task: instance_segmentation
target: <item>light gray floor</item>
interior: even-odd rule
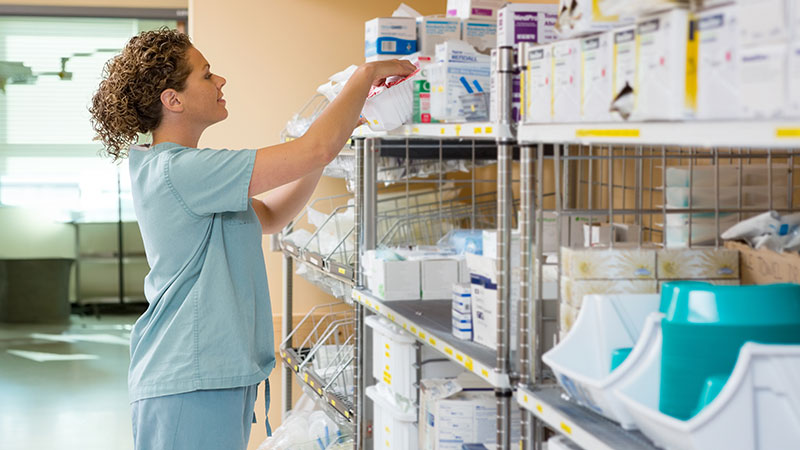
[[[47,449],[70,450],[128,450],[133,448],[126,380],[129,360],[129,349],[125,342],[129,338],[130,328],[137,316],[105,316],[101,318],[72,316],[70,326],[0,324],[0,450],[43,450]],[[7,350],[14,350],[65,355],[84,354],[98,357],[90,360],[38,362],[11,354]],[[67,337],[75,342],[53,341]],[[32,337],[34,333],[57,336]],[[108,343],[93,342],[86,339],[112,341]]]

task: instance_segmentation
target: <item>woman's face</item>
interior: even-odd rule
[[[197,49],[190,47],[187,52],[187,58],[192,70],[188,77],[185,89],[180,93],[184,100],[184,113],[188,114],[187,118],[205,127],[223,120],[227,117],[226,103],[223,98],[222,88],[226,82],[225,78],[211,73],[209,63]]]

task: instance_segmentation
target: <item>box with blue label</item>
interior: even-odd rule
[[[437,45],[436,56],[436,63],[427,67],[431,90],[431,115],[433,120],[443,120],[456,122],[465,120],[465,112],[461,106],[460,98],[462,95],[485,92],[490,86],[490,71],[489,56],[478,53],[469,45],[460,41],[448,41],[442,44]]]
[[[477,50],[481,52],[487,52],[496,46],[497,38],[497,25],[495,21],[491,21],[475,19],[462,20],[461,29],[461,39],[471,45]]]
[[[460,39],[461,33],[461,20],[457,18],[437,16],[426,16],[417,18],[417,46],[418,50],[422,55],[433,56],[436,50],[436,46],[448,40],[456,40]]]
[[[407,17],[391,17],[387,18],[375,18],[365,23],[365,58],[369,61],[397,58],[399,56],[411,54],[417,52],[417,28],[416,19]]]

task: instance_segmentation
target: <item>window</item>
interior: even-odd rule
[[[0,17],[0,61],[21,62],[32,70],[36,79],[7,84],[4,92],[0,91],[0,205],[25,206],[44,210],[58,220],[117,221],[121,205],[122,220],[134,220],[127,166],[99,156],[102,144],[95,142],[88,107],[100,81],[103,65],[122,48],[129,38],[143,30],[166,26],[175,29],[179,24],[174,20],[156,20],[58,17]]]

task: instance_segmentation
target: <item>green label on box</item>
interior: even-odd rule
[[[413,123],[438,123],[438,120],[433,120],[431,116],[430,82],[425,79],[413,81],[414,94],[413,95]]]

